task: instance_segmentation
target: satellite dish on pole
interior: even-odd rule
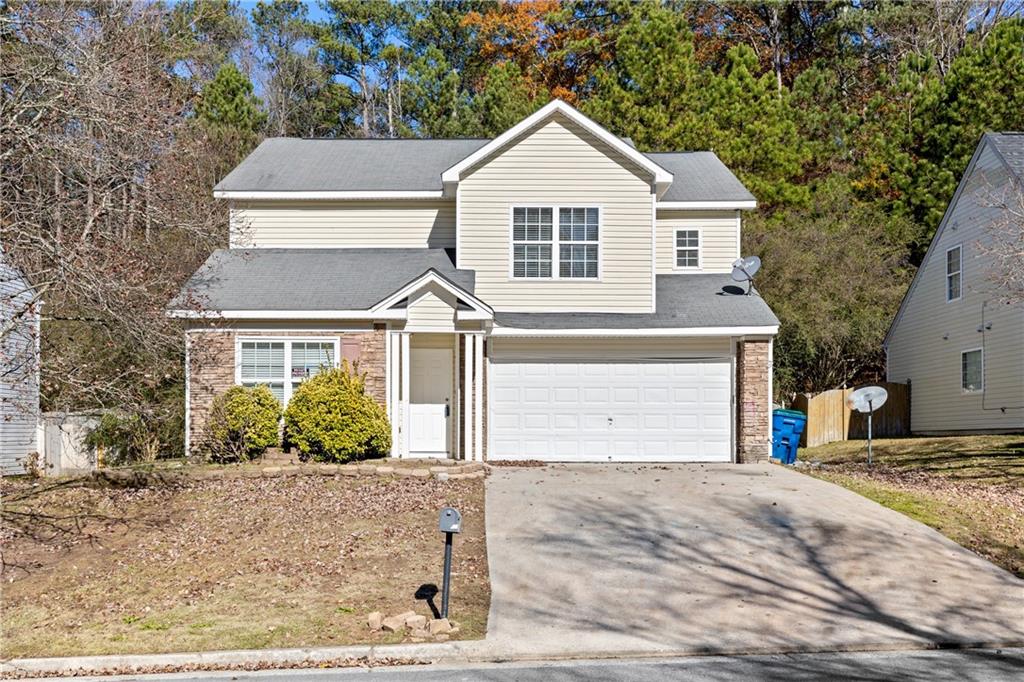
[[[754,276],[761,267],[761,261],[759,257],[754,256],[743,258],[739,258],[733,262],[731,277],[734,281],[741,282],[747,282],[747,287],[746,294],[749,295],[751,291]]]
[[[847,406],[852,410],[867,414],[868,463],[872,464],[872,420],[873,412],[882,407],[886,401],[888,395],[887,390],[879,386],[867,386],[854,391],[847,397]]]

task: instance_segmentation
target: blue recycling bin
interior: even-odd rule
[[[783,464],[792,464],[796,461],[798,445],[806,424],[806,415],[800,411],[781,409],[777,409],[773,411],[772,434],[772,441],[773,445],[772,456]]]

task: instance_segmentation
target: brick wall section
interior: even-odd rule
[[[769,392],[769,342],[765,340],[749,340],[740,342],[737,347],[736,369],[737,387],[737,460],[742,463],[765,461],[771,456],[771,439],[770,418],[768,402]]]
[[[386,374],[385,325],[379,324],[371,331],[350,332],[326,331],[300,332],[236,332],[232,330],[191,332],[186,336],[189,347],[190,415],[190,443],[194,454],[202,442],[207,417],[213,398],[235,384],[235,344],[236,334],[246,337],[261,336],[286,337],[330,337],[340,339],[343,344],[356,343],[359,348],[358,370],[365,375],[367,393],[384,407],[386,402]]]
[[[203,440],[207,416],[214,397],[231,387],[235,382],[235,334],[230,331],[205,331],[186,334],[189,353],[189,408],[190,414],[189,431],[191,454],[197,453]]]

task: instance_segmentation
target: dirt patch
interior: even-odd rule
[[[27,481],[2,481],[6,513],[33,514],[39,521],[30,525],[4,523],[3,657],[137,653],[242,648],[320,646],[401,641],[402,635],[370,632],[364,619],[371,610],[393,613],[411,610],[430,615],[429,607],[414,596],[423,583],[440,583],[443,537],[436,529],[438,508],[449,505],[459,508],[465,521],[455,545],[451,613],[461,624],[459,639],[484,635],[489,601],[482,480],[443,481],[420,479],[310,477],[262,479],[190,480],[174,486],[131,489],[41,486],[33,491]]]
[[[491,467],[545,467],[549,463],[539,460],[499,460],[487,462]]]

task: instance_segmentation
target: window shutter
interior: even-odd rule
[[[359,338],[342,337],[341,342],[341,356],[343,360],[347,360],[350,365],[354,366],[359,362],[361,353],[361,343]]]

